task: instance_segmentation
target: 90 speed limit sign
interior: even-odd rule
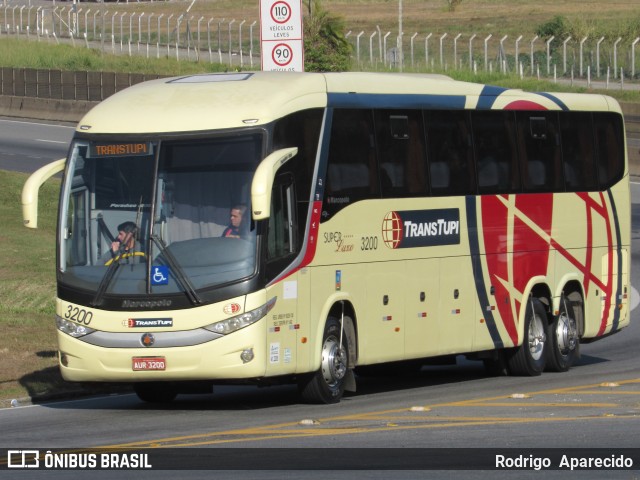
[[[273,61],[277,66],[281,67],[285,67],[291,63],[294,58],[293,50],[291,46],[285,43],[279,43],[273,48],[271,56]]]
[[[270,51],[263,56],[263,64],[262,69],[265,71],[303,71],[303,47],[301,41],[284,41],[282,42],[272,42],[265,45]]]

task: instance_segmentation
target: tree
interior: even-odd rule
[[[308,7],[308,14],[305,19],[304,28],[305,70],[318,72],[335,71],[347,71],[350,66],[351,47],[344,35],[344,18],[331,14],[321,6],[320,0],[309,0]]]

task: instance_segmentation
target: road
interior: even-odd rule
[[[231,461],[236,470],[260,461],[260,465],[287,464],[311,453],[316,468],[330,468],[341,471],[310,470],[304,473],[307,478],[353,478],[353,472],[341,470],[336,455],[348,448],[365,448],[365,465],[398,461],[397,452],[387,448],[446,448],[492,448],[508,451],[513,448],[526,455],[535,448],[602,448],[612,456],[622,448],[640,449],[640,317],[639,308],[632,311],[632,325],[621,333],[595,343],[582,346],[582,357],[568,373],[546,373],[539,377],[487,377],[480,364],[461,360],[457,367],[427,367],[416,375],[359,379],[358,392],[345,397],[339,405],[317,406],[300,404],[295,387],[218,387],[212,396],[180,396],[171,406],[150,406],[129,395],[88,398],[0,410],[0,458],[6,449],[27,448],[31,449],[111,447],[124,452],[148,447],[157,454],[159,447],[181,447],[161,454],[170,460],[178,452],[186,452],[177,465],[186,469],[197,456],[220,455],[220,449],[234,448],[219,460]],[[72,130],[68,127],[0,120],[0,168],[28,171],[63,155]],[[182,471],[179,478],[300,478],[300,472],[268,470],[226,471]],[[640,287],[640,183],[632,183],[632,286]],[[375,469],[355,474],[360,478],[461,478],[456,470],[426,471],[391,471]],[[555,471],[544,472],[548,478],[639,478],[640,458],[634,472]],[[151,472],[84,472],[86,478],[146,478],[175,478],[176,472],[155,470]],[[70,478],[70,471],[8,471],[0,466],[0,478]],[[524,472],[464,471],[462,478],[525,478],[536,473],[530,470]],[[456,456],[457,450],[423,450],[422,455]],[[634,289],[631,302],[637,307],[639,297]],[[355,450],[351,462],[356,462],[361,451]],[[465,464],[463,453],[456,461]]]
[[[67,156],[68,147],[74,131],[74,126],[70,124],[66,125],[10,119],[0,117],[0,169],[17,171],[27,173],[33,172],[38,168],[56,159]]]

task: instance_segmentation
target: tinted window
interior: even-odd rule
[[[290,147],[298,147],[298,154],[279,170],[280,173],[291,173],[294,178],[295,189],[297,225],[298,231],[296,237],[300,242],[304,238],[304,234],[311,195],[311,189],[315,166],[324,109],[313,109],[294,113],[276,121],[273,133],[272,151]]]
[[[471,144],[471,134],[468,121],[468,114],[463,111],[425,111],[425,118],[428,147],[429,173],[430,190],[433,195],[454,195],[475,193],[475,177]]]
[[[585,112],[562,112],[560,116],[560,121],[564,182],[567,191],[584,191],[593,190],[597,185],[594,142],[594,138],[591,113]]]
[[[326,198],[324,209],[326,213],[325,218],[335,213],[342,208],[358,200],[370,198],[379,198],[380,194],[376,160],[372,114],[370,110],[345,110],[336,109],[333,114],[326,180]]]
[[[621,178],[624,172],[624,147],[622,119],[620,115],[612,113],[593,113],[598,163],[598,175],[601,188],[608,188]]]
[[[517,120],[520,162],[524,192],[541,192],[560,191],[564,190],[561,160],[560,137],[556,112],[516,112]]]
[[[479,193],[498,193],[519,191],[519,185],[517,167],[517,156],[513,126],[513,112],[497,111],[472,111],[473,133]]]
[[[401,111],[380,110],[375,112],[376,136],[380,174],[381,189],[383,197],[397,197],[418,196],[427,194],[426,171],[426,162],[424,142],[424,134],[421,112],[417,110]]]

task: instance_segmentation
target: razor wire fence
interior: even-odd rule
[[[637,80],[640,75],[640,66],[637,62],[637,48],[640,38],[607,37],[543,38],[525,32],[516,36],[487,33],[467,34],[429,31],[398,35],[397,31],[383,29],[378,26],[374,31],[346,31],[345,35],[352,48],[352,70],[375,70],[433,72],[468,71],[472,73],[489,72],[550,79],[565,78],[595,79],[620,82]],[[94,48],[112,54],[175,58],[180,61],[216,62],[246,69],[260,69],[260,35],[257,20],[241,20],[191,15],[188,11],[178,14],[120,11],[122,4],[84,3],[66,6],[42,5],[6,5],[0,8],[0,35],[46,42],[69,43],[80,48]]]

